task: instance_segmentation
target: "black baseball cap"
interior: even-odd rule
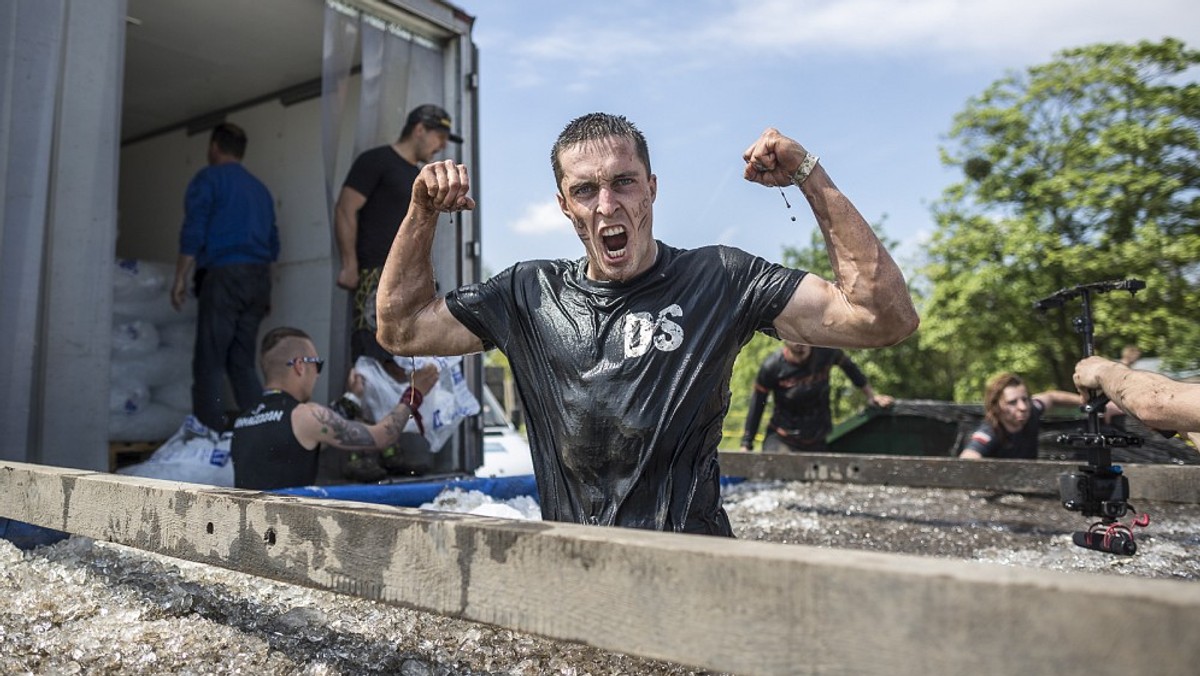
[[[451,117],[443,108],[432,104],[425,104],[413,109],[409,114],[405,126],[410,126],[421,123],[428,127],[446,130],[449,140],[458,143],[463,143],[463,138],[451,131]]]

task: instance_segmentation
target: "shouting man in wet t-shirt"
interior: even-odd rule
[[[896,344],[913,332],[919,322],[901,272],[864,219],[833,183],[812,152],[770,128],[744,152],[745,179],[768,186],[798,185],[825,236],[836,277],[833,282],[772,263],[729,246],[678,249],[654,239],[652,211],[658,188],[644,135],[624,117],[594,112],[569,122],[550,153],[561,208],[585,246],[584,259],[521,262],[483,283],[462,287],[441,298],[435,292],[431,255],[438,212],[473,208],[466,167],[449,161],[425,165],[413,186],[411,206],[388,255],[379,289],[379,341],[396,354],[457,355],[496,347],[508,357],[525,410],[543,516],[550,520],[731,536],[731,527],[720,501],[718,454],[734,359],[756,331],[807,344],[843,347],[869,347]]]

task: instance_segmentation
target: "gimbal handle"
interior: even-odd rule
[[[1072,321],[1076,331],[1082,335],[1084,356],[1089,357],[1095,355],[1094,340],[1094,327],[1091,308],[1091,294],[1127,289],[1132,295],[1146,286],[1144,281],[1136,279],[1124,279],[1089,283],[1063,289],[1034,303],[1034,309],[1043,312],[1052,307],[1062,307],[1067,301],[1077,297],[1082,298],[1082,313]],[[1089,390],[1087,402],[1080,409],[1088,416],[1084,434],[1063,434],[1058,437],[1059,442],[1074,446],[1083,446],[1093,450],[1089,457],[1089,465],[1094,468],[1107,468],[1111,463],[1110,447],[1142,445],[1141,437],[1120,435],[1105,435],[1100,432],[1099,419],[1109,400],[1103,392]]]

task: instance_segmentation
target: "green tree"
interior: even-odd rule
[[[997,370],[1025,373],[1034,388],[1071,388],[1071,373],[1083,347],[1071,321],[1082,311],[1078,301],[1040,315],[1033,310],[1033,302],[1066,287],[1109,279],[1140,278],[1148,287],[1132,299],[1125,292],[1096,296],[1093,305],[1098,353],[1115,357],[1125,343],[1134,343],[1177,369],[1200,365],[1200,228],[1200,86],[1186,78],[1200,61],[1200,54],[1172,38],[1157,43],[1103,44],[1062,51],[1052,62],[1004,77],[974,99],[956,116],[942,155],[945,164],[963,169],[963,180],[948,187],[934,209],[936,228],[923,271],[931,290],[923,311],[920,344],[946,346],[956,379],[955,399],[978,400],[985,380]]]

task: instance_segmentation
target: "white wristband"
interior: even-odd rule
[[[807,153],[792,177],[792,182],[798,187],[802,185],[812,172],[820,158],[815,153]]]

